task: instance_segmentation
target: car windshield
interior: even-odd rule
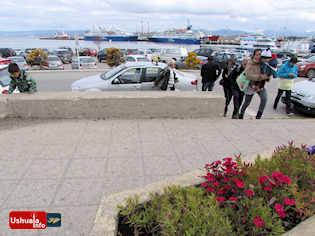
[[[67,54],[69,52],[65,50],[56,50],[55,52],[58,54]]]
[[[145,57],[139,57],[138,56],[137,61],[141,62],[145,62],[150,61]]]
[[[10,82],[11,78],[10,80],[10,75],[7,69],[3,69],[5,70],[0,70],[0,84],[4,86],[8,86]]]
[[[102,79],[107,80],[109,79],[121,71],[127,68],[125,65],[121,65],[101,75],[101,77]]]
[[[80,61],[83,63],[93,63],[96,61],[92,58],[80,58]]]
[[[314,63],[315,61],[315,56],[313,56],[309,58],[305,61],[309,63]]]
[[[24,58],[22,57],[20,58],[17,57],[13,58],[8,58],[11,60],[15,62],[24,62]]]
[[[178,53],[178,50],[174,49],[167,49],[166,52],[168,54],[174,54]]]
[[[48,60],[51,61],[59,61],[61,60],[57,57],[48,57]]]

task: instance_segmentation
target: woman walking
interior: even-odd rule
[[[296,79],[298,75],[298,67],[296,66],[297,60],[297,59],[294,55],[290,60],[283,65],[281,67],[278,73],[278,77],[280,78],[279,82],[279,86],[278,93],[274,102],[274,106],[273,107],[275,111],[277,108],[278,103],[283,93],[284,91],[286,95],[286,111],[287,115],[291,115],[293,114],[291,110],[291,100],[290,102],[291,96],[291,91],[293,87],[294,83],[294,79]]]

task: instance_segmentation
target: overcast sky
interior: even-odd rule
[[[188,18],[195,29],[199,28],[211,30],[222,29],[232,29],[239,30],[258,31],[263,29],[268,30],[283,30],[286,28],[292,31],[297,31],[301,32],[310,31],[315,31],[315,0],[195,0],[2,0],[0,6],[0,31],[35,30],[44,30],[48,29],[59,30],[76,30],[92,28],[93,24],[102,25],[114,25],[124,30],[135,32],[148,29],[155,30],[186,27]],[[141,20],[143,23],[141,28]]]

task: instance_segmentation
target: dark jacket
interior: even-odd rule
[[[221,74],[221,70],[217,63],[213,62],[214,61],[209,61],[209,62],[203,65],[201,69],[202,84],[203,83],[204,83],[217,80],[217,79],[220,75]]]
[[[8,93],[12,93],[16,88],[22,93],[29,92],[37,92],[36,82],[31,76],[27,71],[26,73],[23,69],[22,71],[21,69],[19,78],[14,78],[12,75],[10,76],[11,80],[9,85],[9,89]]]
[[[166,68],[162,71],[161,72],[158,77],[154,82],[154,85],[158,87],[160,87],[161,90],[167,90],[169,80],[170,76],[170,70],[168,67]],[[174,76],[174,80],[175,84],[178,79],[176,76],[176,74],[173,70]]]

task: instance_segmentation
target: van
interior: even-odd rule
[[[182,47],[180,48],[173,48],[163,49],[159,57],[161,62],[166,62],[171,59],[175,59],[179,61],[179,60],[184,58],[188,56],[188,53],[186,48],[182,48]]]

